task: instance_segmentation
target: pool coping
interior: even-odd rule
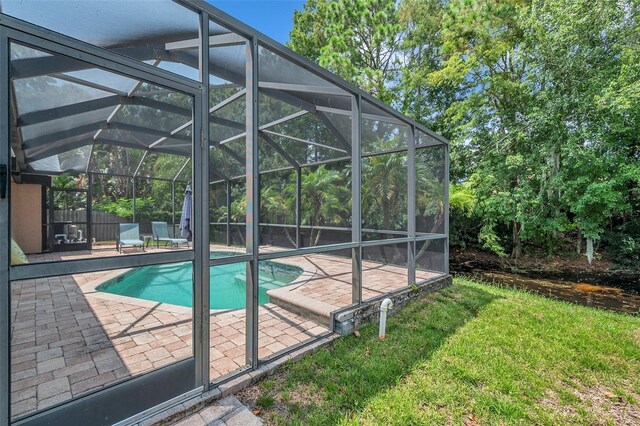
[[[193,307],[188,307],[166,303],[167,302],[159,302],[128,296],[110,293],[98,290],[98,287],[106,282],[119,277],[136,268],[125,268],[110,271],[99,277],[79,285],[80,289],[84,295],[110,301],[130,304],[145,308],[177,314],[193,315]],[[279,259],[277,261],[271,260],[268,262],[278,263],[299,268],[303,271],[297,278],[290,283],[279,288],[287,288],[295,285],[302,286],[317,274],[317,268],[313,266],[314,271],[310,271],[294,263],[288,263]],[[244,309],[243,307],[236,309],[210,309],[210,314],[218,314],[236,311]],[[74,274],[73,277],[75,279],[83,274]],[[271,303],[264,303],[266,305]]]

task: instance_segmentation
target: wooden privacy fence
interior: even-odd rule
[[[97,211],[92,211],[91,215],[92,233],[91,237],[97,242],[114,241],[117,239],[119,231],[118,223],[128,223],[132,222],[131,217],[120,217],[112,213]],[[76,210],[68,209],[66,210],[56,210],[54,213],[54,222],[68,222],[72,224],[77,224],[79,229],[82,229],[84,238],[87,236],[86,230],[87,216],[86,210]],[[137,221],[140,226],[140,234],[152,235],[151,220],[145,220],[143,221]],[[179,234],[179,224],[174,225],[175,234],[172,231],[172,224],[168,222],[169,235],[175,235]]]

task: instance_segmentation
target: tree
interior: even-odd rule
[[[447,88],[452,84],[457,85],[458,98],[446,111],[446,123],[457,128],[454,147],[474,152],[472,180],[476,182],[475,192],[479,198],[477,206],[487,221],[510,223],[512,228],[512,256],[517,258],[521,253],[521,234],[526,215],[533,212],[528,202],[537,183],[526,170],[525,166],[532,155],[527,134],[527,113],[531,97],[525,78],[529,68],[522,48],[523,32],[519,18],[527,9],[525,2],[514,0],[471,2],[460,0],[452,0],[446,7],[443,20],[441,52],[446,56],[442,68],[429,74],[428,78],[437,87],[443,85]]]
[[[532,13],[525,21],[528,28],[528,47],[535,72],[531,74],[531,82],[538,88],[534,122],[535,135],[541,142],[541,150],[550,157],[552,166],[547,175],[549,196],[566,216],[567,229],[576,229],[578,253],[583,235],[589,243],[600,238],[606,227],[628,214],[637,203],[638,173],[638,132],[640,123],[637,108],[640,91],[638,85],[638,6],[636,2],[614,1],[591,2],[582,0],[555,0],[534,3]]]
[[[329,225],[340,226],[346,226],[350,212],[350,203],[351,193],[346,184],[346,178],[342,172],[322,165],[314,169],[307,168],[303,169],[301,179],[302,209],[301,224],[311,226],[310,245],[315,247],[320,241],[323,226]],[[296,190],[295,175],[292,175],[291,181],[286,188],[286,210],[295,211]]]
[[[376,96],[385,101],[393,100],[392,92],[398,80],[400,69],[401,26],[398,19],[396,2],[392,0],[311,0],[304,4],[303,11],[294,13],[294,27],[290,34],[289,47]]]
[[[402,55],[404,59],[401,69],[400,81],[398,86],[399,108],[403,113],[415,118],[430,128],[446,137],[451,138],[454,134],[454,128],[445,124],[445,112],[451,103],[456,100],[457,93],[455,84],[449,84],[445,82],[435,85],[430,81],[429,75],[442,68],[446,57],[441,50],[442,42],[442,29],[447,1],[404,0],[399,4],[398,14],[400,22],[404,27],[405,36],[402,41]],[[455,166],[452,173],[456,174]]]
[[[368,157],[362,160],[362,215],[364,222],[364,227],[381,230],[405,230],[407,221],[407,172],[406,155],[401,153],[395,153]]]
[[[310,0],[296,17],[289,45],[303,54],[329,68],[450,138],[452,194],[473,197],[463,211],[454,202],[451,227],[462,239],[474,235],[481,246],[496,253],[519,258],[526,244],[555,252],[564,238],[574,238],[579,254],[585,237],[589,246],[605,237],[612,253],[625,253],[640,245],[640,208],[640,119],[640,23],[640,5],[634,0],[403,0],[399,4],[383,2]],[[365,159],[362,171],[375,177],[363,180],[363,216],[376,226],[395,229],[394,218],[402,222],[402,199],[391,192],[403,183],[385,163],[398,160],[388,156]],[[424,215],[438,214],[437,198],[424,198]],[[365,40],[374,40],[386,55],[377,60]],[[418,183],[427,195],[431,192],[433,180]],[[380,25],[384,16],[391,26]]]

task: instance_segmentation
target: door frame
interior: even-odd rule
[[[208,127],[205,123],[208,116],[208,78],[203,80],[204,84],[22,21],[0,13],[0,93],[10,94],[10,45],[13,41],[81,61],[102,69],[185,93],[193,97],[193,146],[192,150],[195,224],[202,232],[195,232],[193,249],[186,252],[131,255],[124,258],[106,258],[10,266],[10,160],[10,95],[0,96],[0,165],[7,164],[7,196],[0,201],[0,426],[11,424],[10,403],[10,372],[11,282],[25,279],[175,262],[180,261],[191,261],[193,265],[194,300],[192,314],[193,334],[192,347],[194,356],[65,402],[16,421],[16,424],[32,425],[47,424],[64,419],[65,424],[94,424],[115,423],[176,398],[199,393],[208,388],[208,330],[209,326],[208,301],[209,284],[208,273],[209,264],[208,217],[201,216],[208,211],[208,140]],[[208,58],[208,47],[206,39],[200,48],[200,62]],[[208,26],[209,16],[203,11],[200,15],[202,34],[203,22]]]

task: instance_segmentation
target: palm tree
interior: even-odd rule
[[[282,190],[281,186],[276,183],[267,187],[261,188],[260,199],[260,207],[261,221],[277,224],[288,224],[294,221],[292,211],[287,205],[287,196]],[[286,237],[292,246],[297,245],[287,226],[284,231]],[[272,228],[270,226],[269,231],[271,237]]]
[[[396,230],[406,227],[407,185],[407,175],[406,154],[401,153],[385,154],[366,158],[362,165],[362,203],[363,217],[368,225],[377,229]]]
[[[229,221],[232,223],[244,223],[246,220],[246,198],[245,187],[241,185],[232,186],[231,196],[232,200],[231,204]],[[227,222],[227,212],[226,205],[223,205],[217,208],[218,217],[217,221],[221,222],[223,221]],[[240,240],[246,245],[245,234],[241,229],[237,229]]]
[[[302,172],[301,185],[302,201],[301,224],[311,225],[310,246],[316,246],[320,240],[322,229],[313,228],[317,226],[330,225],[346,225],[350,212],[350,202],[351,192],[347,185],[344,174],[337,170],[330,169],[323,165],[314,170],[306,169]],[[292,180],[286,188],[286,206],[288,211],[295,211],[296,190],[295,175]]]

